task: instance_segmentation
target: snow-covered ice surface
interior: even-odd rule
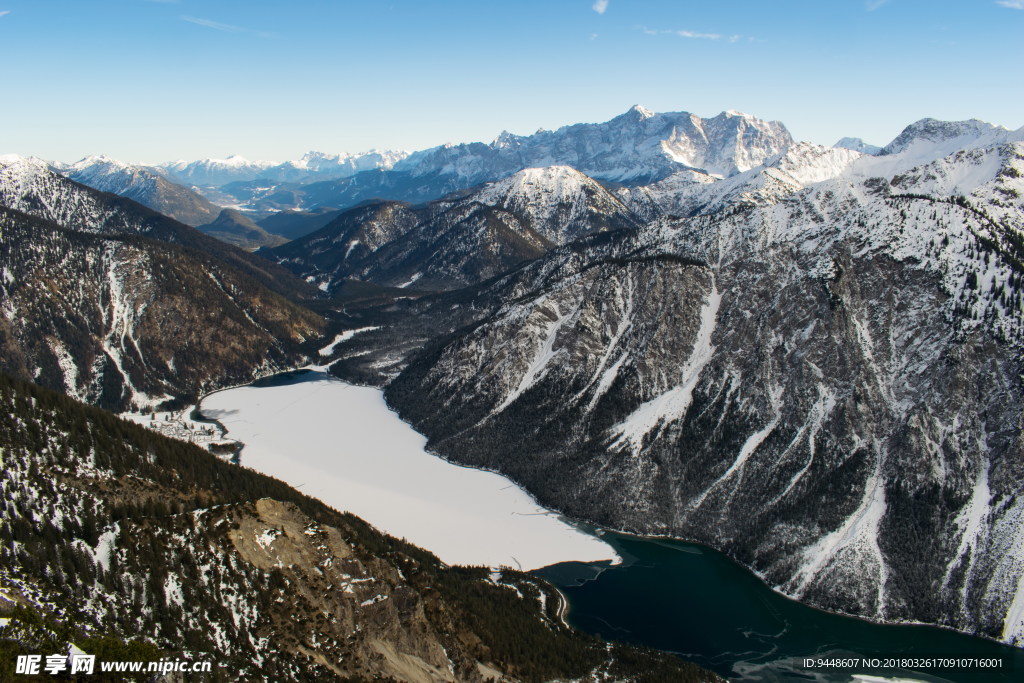
[[[204,416],[218,420],[228,429],[230,437],[243,441],[242,464],[282,480],[337,509],[350,511],[386,532],[432,551],[448,564],[534,569],[565,561],[618,560],[612,547],[581,531],[539,505],[519,487],[498,474],[454,465],[426,452],[426,440],[388,408],[379,389],[349,385],[318,372],[309,374],[310,379],[282,386],[236,388],[212,394],[200,403]]]

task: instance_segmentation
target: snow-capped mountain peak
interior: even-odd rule
[[[0,200],[4,200],[5,205],[16,208],[15,203],[34,186],[40,178],[52,175],[55,171],[53,164],[33,156],[24,156],[16,154],[0,155]]]
[[[896,138],[882,149],[882,155],[890,155],[905,151],[913,146],[930,145],[949,143],[956,149],[977,145],[972,143],[980,142],[983,144],[1010,132],[1006,127],[991,124],[977,119],[962,121],[942,121],[931,118],[924,118],[907,126]]]
[[[805,142],[801,142],[790,146],[782,153],[766,161],[764,165],[765,169],[776,169],[783,172],[801,187],[839,176],[854,162],[863,156],[863,152],[841,147],[827,147]]]
[[[131,165],[103,154],[98,155],[91,155],[69,165],[65,170],[68,175],[72,176],[77,173],[81,173],[85,172],[92,175],[129,170],[141,170],[143,167]]]
[[[262,161],[251,162],[243,156],[235,154],[232,154],[223,159],[210,159],[211,164],[216,164],[224,166],[229,166],[240,167],[254,164],[259,165],[271,165],[276,162]]]
[[[641,117],[641,119],[647,119],[652,117],[655,115],[654,112],[639,104],[635,104],[630,110],[631,112],[635,113]]]
[[[501,180],[490,183],[471,197],[475,202],[527,212],[536,218],[547,220],[562,206],[586,204],[587,195],[607,194],[605,190],[592,179],[569,166],[561,165],[525,169]]]

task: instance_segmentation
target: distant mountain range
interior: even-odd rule
[[[298,160],[281,163],[248,160],[242,157],[169,162],[155,167],[132,166],[101,157],[91,157],[63,169],[85,184],[131,197],[158,210],[170,213],[170,205],[156,198],[154,177],[173,182],[221,206],[255,213],[257,219],[282,210],[343,209],[375,197],[417,203],[437,199],[454,191],[503,178],[526,168],[567,165],[598,180],[638,185],[662,179],[682,169],[694,169],[720,178],[753,168],[794,141],[783,125],[732,111],[707,119],[685,112],[658,114],[638,106],[605,123],[572,125],[524,136],[503,132],[491,143],[449,144],[417,152],[372,151],[357,155],[310,152]],[[202,217],[184,206],[177,210],[192,225],[208,224],[216,217],[208,207]]]
[[[736,112],[725,112],[707,120],[686,112],[658,114],[637,106],[605,123],[572,125],[523,137],[504,132],[491,143],[449,144],[414,153],[395,163],[391,169],[383,167],[338,179],[304,184],[255,182],[230,184],[219,188],[249,210],[274,211],[285,208],[348,207],[369,199],[382,198],[417,203],[433,200],[455,191],[503,178],[524,169],[557,165],[567,165],[598,180],[636,185],[656,181],[682,169],[696,169],[720,178],[750,169],[793,142],[785,126]]]
[[[372,150],[361,154],[329,154],[313,151],[307,153],[297,160],[280,163],[268,161],[250,161],[236,154],[225,159],[207,159],[190,162],[182,161],[167,162],[159,165],[169,176],[182,183],[207,187],[217,187],[234,182],[260,179],[276,183],[292,182],[307,183],[317,179],[346,177],[362,171],[391,168],[399,161],[407,157],[408,152]]]

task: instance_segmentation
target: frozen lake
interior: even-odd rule
[[[269,386],[247,386],[214,393],[201,401],[202,415],[222,422],[230,437],[245,443],[241,464],[282,480],[337,509],[350,511],[383,531],[432,551],[447,564],[506,566],[528,570],[568,561],[588,562],[618,558],[611,546],[571,525],[539,505],[522,489],[498,474],[457,466],[425,452],[426,440],[388,408],[379,389],[351,385],[312,370],[299,378]]]

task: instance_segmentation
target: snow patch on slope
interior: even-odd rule
[[[350,330],[345,331],[337,335],[332,342],[319,350],[319,355],[323,357],[328,357],[332,355],[338,345],[353,338],[358,334],[375,330],[380,329],[378,325]]]
[[[553,317],[544,328],[542,340],[519,384],[492,412],[492,414],[499,413],[509,406],[540,379],[545,373],[549,363],[558,353],[553,349],[558,333],[568,320],[576,314],[576,308],[562,314],[556,303],[552,313]]]
[[[712,358],[715,347],[711,344],[722,296],[718,291],[716,283],[712,279],[712,287],[707,300],[700,312],[700,324],[690,356],[682,371],[680,381],[675,387],[644,403],[621,422],[609,429],[609,435],[616,438],[609,446],[615,450],[622,451],[628,448],[634,455],[638,455],[648,434],[684,417],[692,401],[692,394],[702,371]]]

